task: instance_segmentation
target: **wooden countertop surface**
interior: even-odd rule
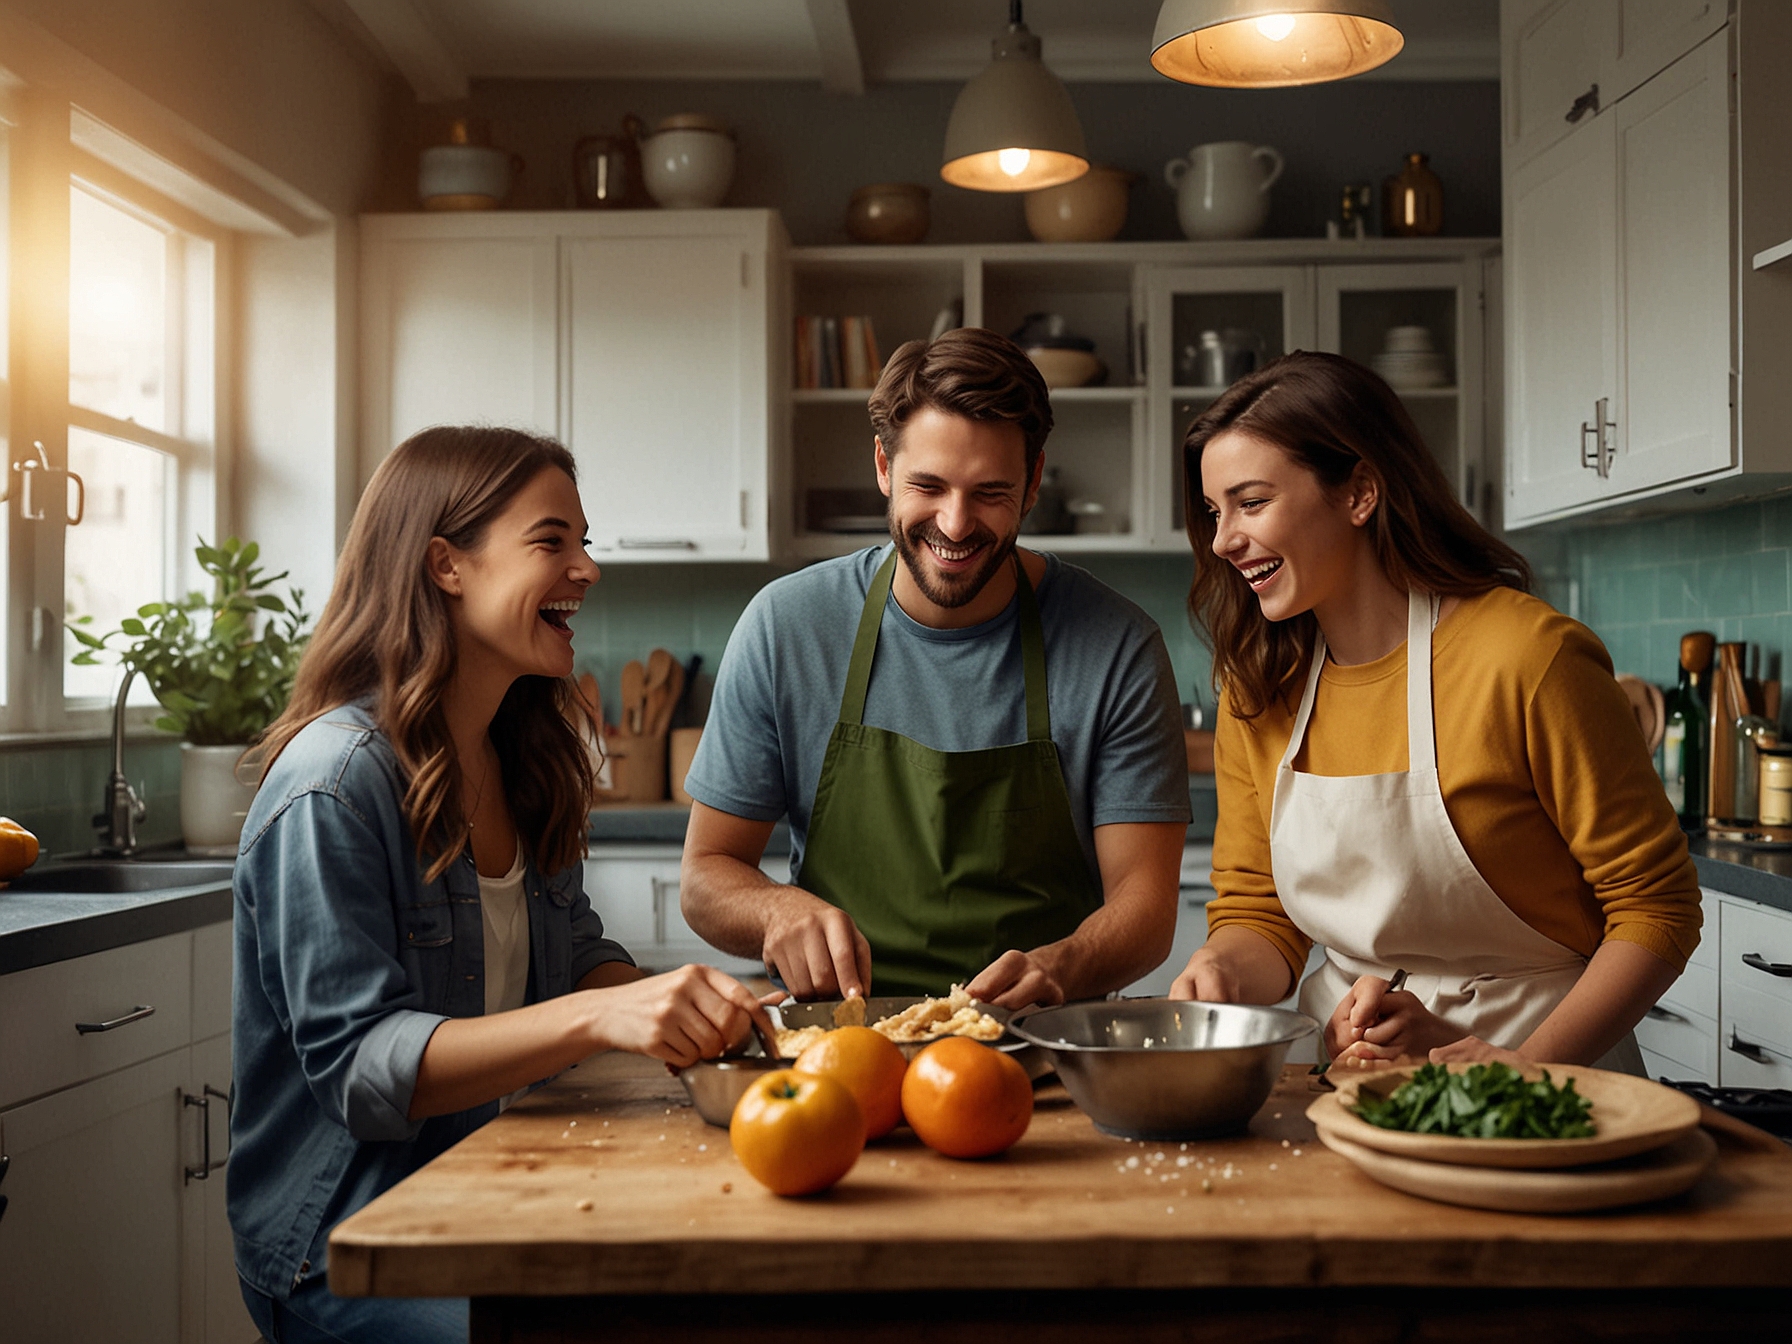
[[[498,1296],[1000,1288],[1142,1288],[1402,1285],[1583,1288],[1792,1285],[1792,1148],[1708,1111],[1720,1152],[1717,1163],[1688,1195],[1656,1206],[1571,1217],[1482,1212],[1429,1202],[1381,1187],[1318,1143],[1304,1113],[1313,1095],[1305,1066],[1290,1066],[1245,1136],[1180,1145],[1128,1143],[1100,1134],[1055,1083],[1040,1088],[1031,1131],[1003,1158],[959,1163],[925,1149],[905,1130],[868,1148],[855,1169],[829,1193],[793,1201],[770,1195],[736,1163],[725,1130],[705,1125],[660,1063],[615,1053],[593,1058],[532,1095],[340,1225],[330,1240],[329,1284],[339,1295]]]

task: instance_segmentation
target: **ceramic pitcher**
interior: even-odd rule
[[[1269,190],[1284,171],[1283,156],[1273,147],[1229,140],[1196,146],[1185,159],[1173,159],[1165,165],[1165,179],[1177,195],[1179,221],[1186,236],[1197,240],[1243,239],[1259,233],[1269,213]]]

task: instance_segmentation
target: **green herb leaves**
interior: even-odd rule
[[[1530,1081],[1504,1063],[1476,1064],[1454,1075],[1440,1065],[1426,1064],[1384,1099],[1361,1093],[1353,1112],[1365,1121],[1385,1129],[1473,1138],[1550,1139],[1591,1137],[1596,1130],[1589,1116],[1592,1103],[1576,1091],[1572,1078],[1556,1087],[1546,1069],[1540,1080]]]

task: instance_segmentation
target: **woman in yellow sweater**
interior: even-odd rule
[[[1603,646],[1588,630],[1527,594],[1529,565],[1463,510],[1397,397],[1376,375],[1340,356],[1297,352],[1238,382],[1191,425],[1184,442],[1188,527],[1197,567],[1188,603],[1213,650],[1222,694],[1215,749],[1219,809],[1208,939],[1174,983],[1176,997],[1272,1003],[1288,995],[1314,942],[1326,948],[1326,962],[1300,986],[1300,1007],[1323,1023],[1328,1056],[1360,1065],[1415,1055],[1440,1062],[1505,1055],[1642,1070],[1630,1030],[1683,968],[1701,925],[1696,871]],[[1407,971],[1406,989],[1387,992],[1395,969]]]

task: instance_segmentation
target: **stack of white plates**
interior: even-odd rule
[[[1409,389],[1442,387],[1449,384],[1450,372],[1446,356],[1435,349],[1431,332],[1423,326],[1398,326],[1388,330],[1385,338],[1386,348],[1372,358],[1372,366],[1392,387]]]

